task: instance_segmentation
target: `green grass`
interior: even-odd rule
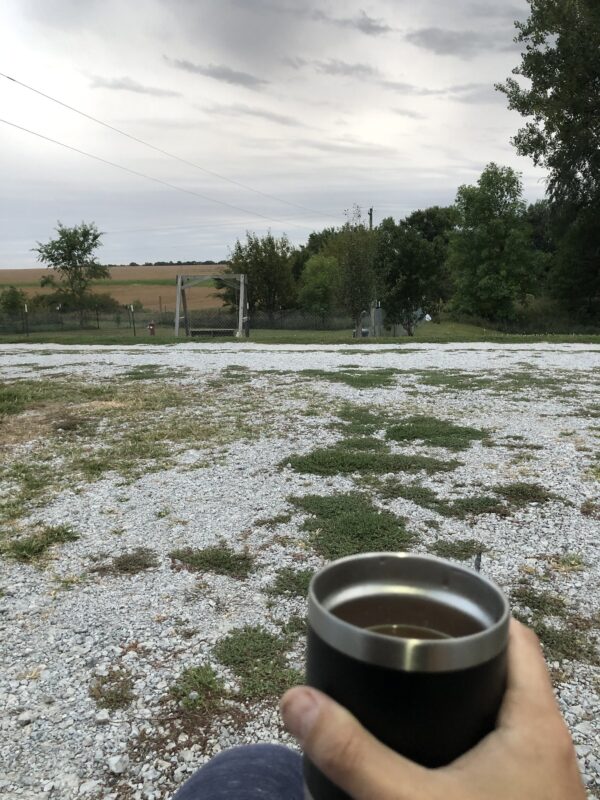
[[[600,502],[588,499],[582,503],[580,507],[580,511],[582,515],[589,517],[593,519],[600,520]]]
[[[345,404],[336,412],[336,416],[341,420],[341,423],[335,423],[334,427],[338,428],[343,432],[345,436],[368,436],[385,427],[382,423],[383,408],[378,414],[361,406],[349,404]]]
[[[223,700],[227,693],[223,682],[209,665],[185,668],[175,683],[170,689],[170,694],[183,710],[190,712],[199,712],[203,714],[213,714],[221,710],[223,706]]]
[[[291,596],[306,597],[308,593],[309,583],[314,573],[311,569],[301,570],[296,570],[286,567],[278,571],[274,581],[267,589],[268,593],[275,596]]]
[[[90,695],[95,701],[97,706],[101,708],[112,710],[124,709],[131,705],[134,698],[133,687],[133,680],[128,671],[121,667],[117,667],[110,670],[106,676],[99,676],[94,679],[90,686]]]
[[[368,349],[370,343],[411,346],[419,342],[457,342],[535,343],[539,342],[600,344],[600,334],[581,335],[549,334],[519,335],[506,334],[479,326],[445,321],[441,325],[430,324],[418,326],[414,337],[366,339],[353,339],[350,329],[336,331],[276,330],[251,330],[250,341],[278,344],[344,344],[353,349],[357,347]],[[121,345],[138,343],[167,344],[186,341],[185,337],[176,339],[171,328],[157,328],[157,335],[151,338],[145,328],[140,325],[136,339],[129,328],[104,330],[91,329],[87,330],[40,332],[31,333],[29,337],[20,333],[0,336],[0,343],[44,343]],[[247,340],[227,340],[233,343]]]
[[[281,467],[289,464],[296,472],[328,476],[339,474],[360,473],[382,474],[396,472],[416,473],[422,471],[429,473],[451,471],[460,466],[460,462],[453,460],[443,461],[423,456],[394,454],[387,452],[356,450],[346,448],[343,443],[331,447],[318,449],[302,456],[292,456],[283,461]]]
[[[381,388],[390,387],[395,384],[395,378],[397,370],[389,368],[385,369],[363,369],[350,371],[346,370],[329,371],[312,369],[302,370],[299,374],[306,377],[322,380],[327,380],[331,382],[343,383],[353,388],[360,389]]]
[[[311,495],[290,498],[291,502],[300,510],[310,515],[303,525],[303,529],[308,531],[310,543],[319,554],[328,559],[333,559],[364,552],[405,550],[415,542],[416,536],[405,528],[404,520],[388,511],[376,508],[367,496],[359,492],[329,496]]]
[[[291,514],[287,513],[283,513],[269,518],[261,518],[255,521],[253,524],[256,527],[274,527],[280,524],[285,524],[291,520]]]
[[[102,574],[115,574],[132,575],[157,567],[159,563],[155,552],[145,547],[139,547],[114,557],[109,564],[99,566],[94,568],[93,571]]]
[[[219,662],[230,669],[235,675],[239,683],[240,694],[243,698],[256,701],[267,698],[278,697],[287,689],[303,680],[301,673],[288,667],[286,659],[287,642],[260,626],[246,626],[233,631],[225,638],[216,644],[213,652]]]
[[[487,550],[480,541],[473,539],[454,539],[452,540],[440,540],[434,543],[429,550],[435,554],[443,558],[464,561],[468,560]]]
[[[562,597],[553,593],[546,591],[541,591],[535,590],[529,583],[522,583],[515,587],[511,592],[511,601],[520,606],[528,608],[536,614],[559,616],[564,616],[566,612],[566,604]]]
[[[493,491],[503,497],[512,505],[516,507],[524,507],[531,503],[544,503],[553,500],[560,500],[561,498],[554,494],[538,483],[518,482],[514,482],[506,485],[500,485],[493,487]]]
[[[81,537],[68,525],[61,525],[57,526],[44,526],[38,531],[31,535],[11,540],[3,549],[6,554],[18,561],[25,563],[36,562],[43,558],[52,547],[59,544],[77,541]]]
[[[430,416],[412,416],[397,424],[393,425],[387,429],[387,438],[397,442],[408,442],[418,440],[432,446],[443,447],[453,450],[463,450],[468,448],[472,442],[486,438],[486,432],[472,427],[459,426],[447,421]]]
[[[507,507],[496,498],[484,495],[446,500],[439,498],[433,490],[418,484],[407,484],[395,479],[389,479],[383,482],[374,483],[375,489],[383,499],[394,499],[401,498],[411,501],[420,506],[438,513],[443,516],[461,519],[479,515],[493,513],[504,517],[509,513]]]
[[[186,568],[193,571],[211,572],[241,579],[247,578],[254,568],[254,558],[248,553],[237,553],[224,544],[202,549],[186,548],[172,550],[169,555],[174,562],[178,562]]]
[[[597,666],[600,662],[598,655],[597,643],[585,633],[571,626],[557,627],[548,624],[540,618],[533,618],[532,628],[541,640],[545,656],[548,661],[577,660]]]

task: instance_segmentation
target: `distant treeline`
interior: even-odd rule
[[[103,265],[108,268],[129,266],[134,267],[142,266],[146,267],[151,266],[193,266],[198,265],[202,266],[223,265],[227,265],[229,262],[225,260],[216,261],[212,260],[196,261],[198,260],[186,260],[184,261],[161,261],[138,263],[133,261],[126,265],[122,264],[109,264]]]

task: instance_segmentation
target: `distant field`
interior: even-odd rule
[[[110,268],[111,279],[95,282],[93,291],[110,294],[121,303],[125,304],[139,300],[148,309],[159,310],[159,305],[168,310],[174,310],[176,277],[178,273],[194,275],[204,275],[217,274],[223,271],[223,265],[173,265],[175,266],[138,267],[122,266]],[[21,288],[28,295],[51,292],[50,288],[40,288],[40,279],[50,271],[42,267],[32,269],[0,269],[0,290],[11,285]],[[191,308],[199,309],[222,306],[220,300],[215,295],[214,286],[209,284],[190,289],[188,295]]]

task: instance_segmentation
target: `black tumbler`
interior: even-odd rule
[[[329,564],[313,577],[309,591],[307,667],[307,684],[321,690],[349,710],[378,740],[405,756],[427,767],[441,767],[466,752],[494,728],[506,683],[506,652],[510,614],[507,600],[499,588],[473,570],[433,557],[401,553],[376,553],[348,557]],[[332,783],[304,757],[305,800],[340,800],[349,797]]]

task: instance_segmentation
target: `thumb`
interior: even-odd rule
[[[387,800],[410,800],[429,797],[430,779],[428,770],[402,757],[375,739],[348,711],[324,694],[310,687],[295,687],[284,694],[280,705],[282,717],[287,728],[295,737],[312,763],[331,780],[356,800]]]

